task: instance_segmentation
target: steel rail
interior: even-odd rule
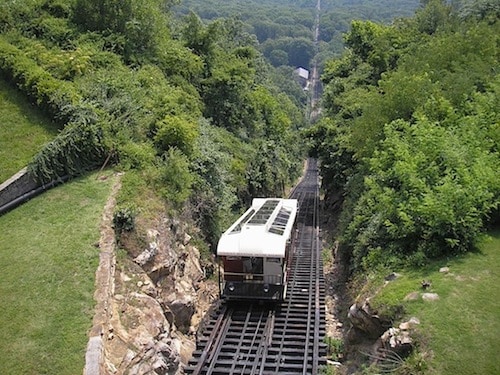
[[[214,326],[212,332],[209,337],[208,341],[201,355],[197,365],[193,372],[193,375],[197,375],[201,374],[202,369],[205,364],[207,360],[207,356],[212,353],[211,352],[212,347],[215,340],[220,339],[221,335],[219,334],[221,326],[225,326],[228,325],[229,321],[227,318],[228,312],[227,306],[223,306],[223,310],[219,314]]]
[[[252,304],[249,308],[244,325],[243,330],[245,331],[248,327],[251,315],[250,313],[253,309],[253,305]],[[233,361],[233,363],[231,367],[230,374],[231,374],[235,373],[235,369],[236,367],[237,361]],[[241,350],[241,348],[243,344],[243,340],[240,340],[239,343],[237,350],[239,353]],[[247,354],[246,361],[250,356],[251,352],[251,348],[249,348]],[[235,356],[238,361],[241,359],[240,357],[235,355]],[[258,330],[254,331],[257,332],[257,331]]]

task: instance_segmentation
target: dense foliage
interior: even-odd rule
[[[305,120],[293,88],[285,92],[276,84],[285,76],[267,63],[256,47],[255,40],[236,18],[204,23],[194,12],[175,20],[169,12],[175,1],[144,0],[138,1],[35,0],[30,2],[7,1],[0,4],[0,73],[61,125],[60,135],[41,150],[30,165],[30,171],[43,182],[113,164],[137,177],[123,180],[135,187],[139,179],[172,209],[186,209],[199,223],[212,244],[231,218],[231,213],[247,205],[252,197],[262,195],[283,195],[285,187],[299,175],[301,149],[297,134]],[[140,193],[125,185],[134,207],[124,202],[121,210],[140,213],[148,203],[131,196]]]
[[[313,58],[321,65],[324,60],[331,57],[340,55],[344,46],[342,38],[342,34],[348,31],[352,20],[370,20],[388,23],[395,18],[412,15],[414,10],[419,4],[419,0],[400,0],[396,2],[391,0],[321,0],[319,39],[317,44],[313,43],[313,28],[315,23],[317,0],[240,0],[223,2],[216,0],[184,0],[173,9],[180,13],[186,13],[190,10],[195,11],[202,19],[211,20],[224,17],[237,17],[243,21],[248,32],[255,35],[259,43],[259,48],[267,59],[275,66],[290,66],[294,68],[301,66],[309,70]]]
[[[498,52],[500,30],[499,9],[492,1],[478,1],[455,8],[440,0],[430,0],[414,17],[389,26],[367,21],[355,21],[345,39],[348,49],[341,58],[328,62],[323,78],[325,91],[323,102],[326,114],[310,133],[314,153],[321,158],[324,187],[331,202],[342,196],[343,208],[340,224],[342,246],[352,257],[354,268],[379,264],[393,264],[405,259],[414,264],[422,264],[429,258],[452,255],[472,250],[485,226],[498,218],[500,198],[500,134]]]

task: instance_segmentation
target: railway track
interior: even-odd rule
[[[318,374],[321,366],[325,364],[326,348],[324,344],[325,326],[325,301],[324,284],[319,233],[319,197],[318,174],[316,160],[309,160],[305,176],[293,191],[290,198],[299,200],[299,213],[297,219],[297,232],[294,236],[287,288],[287,297],[283,302],[271,304],[247,303],[224,303],[213,315],[205,327],[197,343],[197,349],[185,370],[185,374],[209,374],[213,375],[238,374]]]

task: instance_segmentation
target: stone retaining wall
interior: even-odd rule
[[[98,269],[96,271],[95,291],[94,296],[96,304],[92,327],[89,333],[89,339],[86,352],[85,361],[84,375],[100,375],[109,373],[105,367],[105,363],[104,359],[105,351],[103,339],[107,333],[108,328],[112,313],[111,299],[113,298],[115,286],[114,281],[114,276],[116,264],[115,253],[115,234],[112,225],[112,220],[114,208],[116,204],[116,196],[121,187],[121,176],[117,175],[102,215],[100,226],[100,231],[101,235],[99,240],[100,256]]]
[[[1,207],[11,202],[29,192],[41,186],[41,184],[35,181],[32,176],[29,175],[26,168],[23,169],[10,178],[6,181],[0,185],[0,207]]]

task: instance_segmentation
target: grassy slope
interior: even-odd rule
[[[480,253],[473,253],[444,262],[434,264],[423,270],[401,271],[402,277],[388,284],[375,299],[375,303],[393,304],[400,303],[408,293],[419,290],[420,283],[423,279],[432,281],[431,291],[441,296],[438,302],[425,302],[420,299],[412,302],[404,302],[407,317],[416,316],[421,320],[420,330],[423,338],[423,347],[432,359],[427,364],[426,374],[437,374],[450,375],[465,374],[469,375],[480,374],[500,374],[500,294],[499,290],[500,280],[500,229],[491,233],[489,238],[482,244]],[[447,265],[450,269],[449,273],[440,273],[439,268]]]
[[[0,297],[2,309],[0,315],[0,374],[80,374],[84,365],[84,353],[87,341],[86,334],[91,325],[94,303],[93,299],[95,272],[98,262],[99,250],[94,245],[99,239],[98,227],[102,211],[111,186],[112,178],[105,181],[97,180],[95,175],[90,175],[54,189],[28,202],[0,218]]]
[[[58,132],[57,126],[44,116],[23,97],[21,93],[7,84],[0,75],[0,183],[6,180],[25,166],[44,144],[53,139]]]

